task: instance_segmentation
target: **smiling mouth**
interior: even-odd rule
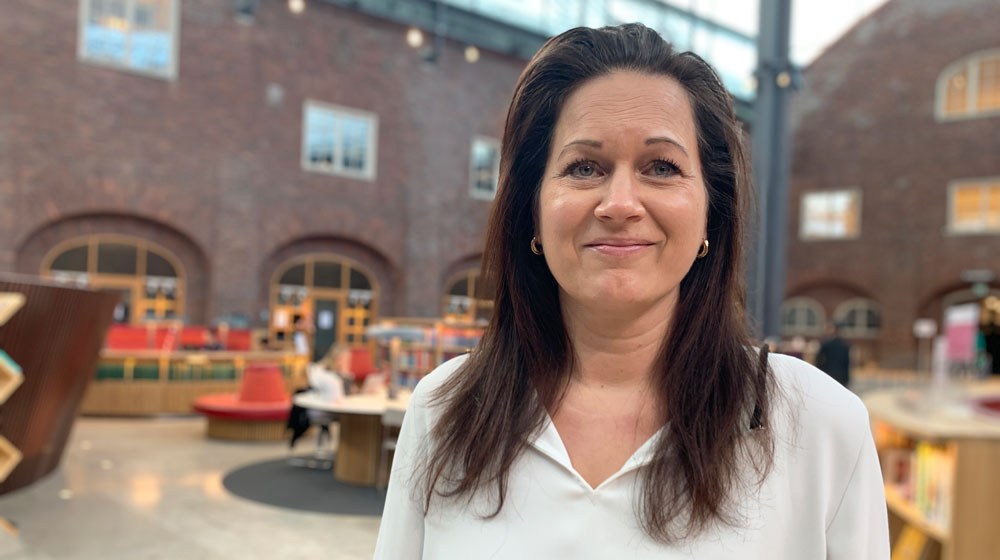
[[[593,250],[600,254],[610,256],[629,256],[640,252],[654,245],[652,242],[640,241],[611,241],[603,242],[604,241],[585,245],[585,248]]]

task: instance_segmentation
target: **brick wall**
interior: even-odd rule
[[[170,247],[195,275],[188,315],[207,321],[232,312],[254,317],[268,306],[266,281],[284,258],[321,248],[344,252],[368,267],[383,289],[382,314],[437,316],[447,271],[480,252],[489,204],[468,196],[470,143],[475,134],[499,137],[513,86],[526,61],[483,50],[477,64],[464,62],[464,45],[447,42],[438,63],[426,63],[404,43],[405,27],[314,1],[300,17],[289,12],[284,1],[261,0],[253,24],[237,23],[230,0],[182,0],[178,78],[174,82],[96,66],[77,59],[78,3],[61,0],[14,0],[0,20],[0,174],[0,269],[36,274],[50,242],[91,232],[132,233]],[[300,169],[303,104],[307,98],[378,113],[377,179],[372,182],[306,172]],[[272,83],[284,92],[280,103],[269,103],[265,93]]]
[[[789,208],[788,296],[813,296],[827,307],[828,316],[843,297],[871,297],[882,307],[883,326],[874,351],[884,366],[914,366],[916,346],[911,324],[919,316],[941,320],[940,300],[945,294],[970,287],[959,278],[966,269],[1000,270],[1000,235],[948,235],[946,229],[949,180],[1000,175],[1000,116],[938,123],[934,113],[937,78],[947,66],[963,56],[985,49],[1000,48],[1000,5],[993,0],[942,2],[931,0],[892,0],[835,43],[805,71],[805,88],[796,95],[792,110],[793,144]],[[862,190],[862,218],[860,239],[804,242],[798,239],[801,192],[854,186]]]

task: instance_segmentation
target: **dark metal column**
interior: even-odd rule
[[[752,127],[752,161],[760,214],[756,248],[749,257],[748,307],[764,337],[780,335],[780,306],[783,300],[785,285],[789,142],[787,120],[787,103],[791,93],[791,86],[798,78],[789,57],[791,0],[760,0],[760,22],[758,40],[757,94]]]

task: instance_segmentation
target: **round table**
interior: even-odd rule
[[[340,417],[339,439],[334,469],[334,476],[338,481],[365,486],[376,486],[383,437],[382,416],[387,410],[406,411],[412,392],[401,388],[395,399],[389,399],[385,393],[350,395],[336,401],[328,401],[308,392],[299,394],[294,397],[294,403],[302,408],[338,413]]]

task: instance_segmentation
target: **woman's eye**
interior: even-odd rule
[[[586,162],[581,162],[574,165],[571,170],[571,174],[580,177],[591,177],[595,175],[597,171],[595,167],[592,163]]]
[[[671,176],[679,172],[678,168],[674,165],[668,162],[662,161],[655,161],[652,166],[652,171],[654,175],[664,177]]]

